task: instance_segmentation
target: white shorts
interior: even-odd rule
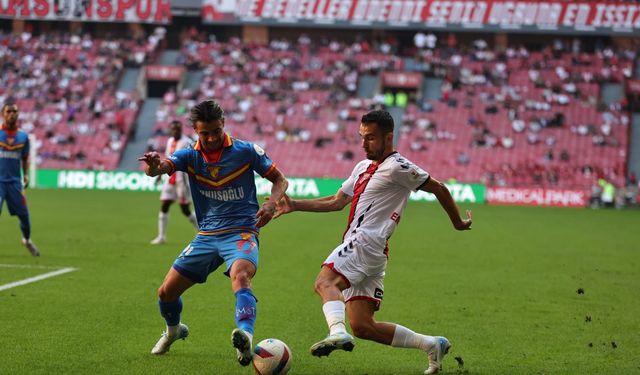
[[[387,259],[384,250],[368,241],[366,236],[358,234],[354,237],[348,238],[340,245],[334,249],[324,262],[323,265],[331,269],[336,273],[343,277],[348,283],[349,287],[342,292],[345,302],[361,299],[373,301],[376,305],[375,309],[378,310],[383,298],[384,288],[383,284]]]
[[[175,185],[171,184],[168,181],[164,183],[161,193],[160,198],[161,201],[176,201],[182,205],[189,204],[191,201],[191,197],[189,192],[189,188],[188,181],[178,182],[177,181]]]

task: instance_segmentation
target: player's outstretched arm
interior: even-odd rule
[[[284,214],[296,211],[319,212],[329,212],[342,210],[351,200],[351,196],[345,194],[341,189],[334,196],[328,196],[314,199],[296,200],[292,199],[286,195],[276,203],[276,218]]]
[[[137,159],[146,163],[145,170],[146,175],[153,177],[158,176],[162,174],[168,174],[173,172],[173,166],[169,163],[165,161],[161,160],[160,154],[154,151],[152,152],[147,152]]]
[[[467,209],[466,213],[467,217],[464,220],[460,215],[459,210],[450,193],[447,187],[441,182],[432,177],[421,188],[421,190],[434,194],[443,208],[447,213],[455,229],[460,230],[470,230],[472,222],[471,211]]]
[[[288,187],[288,182],[281,171],[276,168],[266,178],[272,182],[271,197],[267,198],[260,209],[256,214],[257,222],[255,226],[259,228],[265,226],[271,219],[276,217],[277,210],[276,207],[276,202],[282,199]]]

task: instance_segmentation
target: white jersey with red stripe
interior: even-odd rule
[[[423,185],[431,177],[428,173],[395,151],[380,163],[370,160],[363,160],[356,165],[351,175],[342,185],[341,190],[346,194],[352,197],[348,226],[343,237],[345,241],[350,238],[363,235],[371,245],[384,249],[388,240],[394,231],[406,206],[409,195]]]
[[[193,144],[193,140],[183,134],[180,139],[176,140],[173,136],[168,138],[165,153],[167,158],[173,155],[177,151],[181,149],[190,148]],[[170,176],[169,183],[173,185],[177,182],[186,182],[187,180],[186,174],[182,172],[176,172]]]

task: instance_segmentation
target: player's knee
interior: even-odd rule
[[[239,284],[244,287],[250,285],[251,279],[251,273],[247,270],[241,269],[236,272],[233,276],[233,280],[232,281]]]
[[[314,288],[315,292],[321,295],[327,290],[331,288],[332,286],[331,282],[328,280],[324,278],[317,278],[314,284]]]
[[[163,302],[168,302],[172,301],[176,299],[176,297],[171,294],[165,287],[164,285],[163,285],[159,287],[157,292],[159,300]]]
[[[158,288],[157,293],[159,300],[163,301],[164,303],[167,299],[167,295],[166,291],[163,286],[162,286]]]
[[[170,208],[172,202],[170,201],[163,201],[161,205],[161,207],[160,211],[165,214],[169,212],[169,208]]]

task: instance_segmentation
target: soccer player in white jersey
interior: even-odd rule
[[[351,203],[347,229],[343,236],[343,242],[335,248],[324,262],[315,282],[315,290],[323,302],[323,310],[330,332],[328,336],[311,347],[311,353],[318,357],[328,355],[335,349],[350,351],[354,348],[353,337],[347,333],[345,325],[345,308],[354,336],[396,347],[418,348],[427,353],[428,367],[424,374],[434,374],[441,370],[441,362],[451,345],[445,337],[424,335],[397,324],[378,322],[374,319],[374,314],[379,308],[383,295],[383,283],[387,261],[388,241],[399,222],[411,191],[421,190],[434,194],[456,230],[471,230],[471,212],[467,211],[466,218],[462,218],[457,207],[445,185],[405,158],[393,149],[393,119],[387,111],[376,110],[368,113],[362,117],[359,130],[366,159],[358,163],[349,177],[334,196],[305,200],[294,200],[285,195],[278,203],[276,216],[296,211],[327,212],[340,210]]]
[[[197,231],[198,227],[196,216],[190,209],[190,205],[191,199],[189,191],[189,184],[187,175],[183,172],[175,171],[164,183],[160,196],[161,206],[158,218],[158,236],[151,241],[151,244],[157,245],[166,242],[166,232],[168,223],[170,206],[177,200],[181,208],[182,212]],[[170,132],[171,136],[167,142],[165,154],[167,158],[179,150],[191,147],[193,142],[190,138],[182,134],[182,125],[180,121],[175,120],[170,123]],[[162,181],[162,176],[158,176],[158,182]]]

